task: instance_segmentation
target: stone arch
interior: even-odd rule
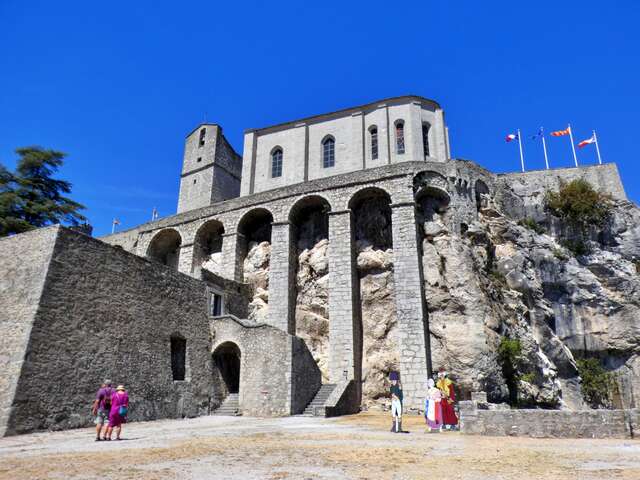
[[[483,205],[483,196],[489,196],[490,192],[489,188],[485,182],[479,179],[475,181],[474,190],[475,202],[477,211],[480,211],[481,207],[485,206],[487,205]]]
[[[329,214],[332,206],[325,197],[318,195],[310,195],[299,199],[292,207],[289,213],[292,260],[295,264],[290,274],[291,284],[295,290],[294,324],[290,330],[304,340],[312,354],[325,380],[329,380],[328,363],[329,339],[329,264],[328,260],[329,228]]]
[[[385,190],[378,187],[367,187],[355,193],[349,201],[348,208],[352,211],[354,220],[354,238],[356,242],[374,242],[370,244],[376,248],[385,249],[392,248],[391,213],[391,195]]]
[[[205,263],[209,264],[205,268],[218,274],[222,268],[221,261],[223,236],[225,232],[224,225],[220,220],[214,219],[210,219],[203,223],[197,230],[194,238],[193,253],[193,262],[192,271],[195,272],[203,268]]]
[[[354,377],[359,389],[358,394],[365,404],[390,404],[388,377],[389,371],[399,369],[399,349],[393,272],[392,201],[388,192],[378,187],[369,187],[358,191],[351,198],[348,205],[352,213],[352,247],[355,259],[353,277],[355,278],[354,293],[356,299],[353,324]],[[385,351],[390,353],[382,361],[374,355],[369,355],[365,352]]]
[[[214,384],[218,386],[223,398],[230,394],[238,394],[240,390],[241,366],[242,353],[239,347],[235,342],[230,341],[226,341],[219,344],[212,352],[212,359],[214,379]]]
[[[445,215],[450,203],[451,199],[447,192],[438,187],[431,186],[427,186],[420,189],[415,195],[418,212],[418,220],[421,225],[427,222],[435,222],[439,221],[445,223]]]
[[[268,312],[270,263],[271,257],[271,234],[273,219],[272,212],[262,206],[246,212],[237,224],[238,237],[237,242],[238,261],[241,267],[243,280],[252,287],[253,296],[249,305],[249,318],[253,320],[264,321]]]
[[[147,250],[146,257],[168,266],[178,271],[180,249],[182,242],[182,238],[179,232],[175,229],[171,228],[160,230],[152,239]]]
[[[297,244],[300,240],[301,236],[308,238],[308,242],[314,242],[310,245],[306,244],[300,248],[309,248],[318,241],[324,238],[328,238],[328,214],[331,210],[331,204],[326,198],[320,195],[315,194],[303,197],[296,201],[289,211],[288,220],[295,228],[295,240]]]
[[[414,197],[419,191],[419,190],[427,186],[436,187],[446,192],[449,190],[449,185],[446,177],[438,172],[429,170],[418,172],[413,178],[413,185]]]

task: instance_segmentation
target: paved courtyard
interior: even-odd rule
[[[135,423],[125,426],[124,442],[93,442],[93,431],[89,429],[42,433],[0,439],[0,479],[104,479],[109,478],[155,480],[182,479],[407,479],[437,478],[475,480],[512,479],[524,480],[533,479],[640,479],[640,440],[567,440],[463,436],[457,432],[425,434],[421,417],[408,417],[403,426],[412,433],[402,435],[389,433],[390,419],[386,414],[365,413],[336,419],[300,417],[265,419],[241,417],[205,417],[194,419]]]

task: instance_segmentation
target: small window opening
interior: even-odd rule
[[[282,149],[278,148],[272,152],[272,170],[271,174],[272,178],[274,178],[282,176],[283,153]]]
[[[371,156],[372,160],[374,160],[378,159],[378,135],[377,128],[371,128],[370,132],[371,138]]]
[[[193,184],[196,184],[197,183],[197,179],[194,179],[193,182]]]
[[[219,316],[223,314],[223,297],[221,293],[215,292],[211,292],[210,303],[210,312],[212,316]]]
[[[186,372],[186,339],[179,337],[171,337],[171,360],[172,376],[174,381],[184,381]]]
[[[396,124],[396,152],[399,154],[404,154],[405,152],[404,128],[404,123],[401,121]]]
[[[327,168],[335,166],[335,141],[330,137],[326,139],[322,142],[323,150],[323,168]]]
[[[424,152],[425,157],[426,157],[430,156],[429,145],[429,134],[430,126],[427,124],[423,124],[422,127],[422,136]]]
[[[201,147],[205,145],[205,143],[206,129],[204,128],[200,130],[199,143],[199,147]]]
[[[199,163],[202,161],[202,157],[198,157],[197,160],[198,164]]]

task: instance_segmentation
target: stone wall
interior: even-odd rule
[[[241,353],[239,399],[239,411],[247,415],[270,416],[280,416],[301,413],[320,387],[320,372],[307,348],[302,340],[272,326],[239,319],[229,316],[224,316],[210,321],[210,335],[212,339],[211,352],[215,355],[216,350],[221,346],[231,344],[236,345]]]
[[[567,410],[513,409],[506,408],[495,409],[495,405],[472,401],[463,401],[458,403],[460,408],[460,425],[462,433],[467,434],[498,436],[518,436],[560,438],[633,438],[639,427],[640,409],[620,410],[593,410],[571,411]]]
[[[9,425],[14,397],[29,345],[29,339],[42,293],[58,230],[58,227],[50,227],[0,239],[0,373],[0,437],[4,436]]]
[[[2,280],[9,278],[14,287],[4,291],[3,305],[13,305],[9,312],[19,328],[8,324],[3,307],[1,339],[7,338],[6,327],[22,333],[13,347],[25,359],[19,372],[2,378],[17,382],[6,426],[6,435],[41,429],[61,429],[91,425],[90,408],[95,392],[105,378],[126,385],[131,397],[130,419],[134,421],[208,414],[213,391],[208,336],[207,288],[204,283],[91,238],[60,227],[53,227],[2,240],[0,249],[3,257],[17,260],[0,263]],[[185,381],[173,381],[170,342],[172,335],[185,338],[187,347]],[[43,257],[54,250],[48,268],[42,268]],[[29,318],[19,318],[38,306],[29,329]],[[37,289],[46,275],[46,280],[38,303]]]
[[[583,166],[576,168],[562,168],[512,173],[498,175],[498,181],[500,185],[507,187],[517,197],[509,196],[502,202],[505,212],[516,218],[530,217],[538,221],[546,217],[543,207],[544,196],[547,190],[557,190],[562,182],[569,182],[575,179],[581,178],[586,180],[593,185],[595,189],[610,194],[615,200],[623,200],[627,199],[617,166],[613,163],[598,165]]]

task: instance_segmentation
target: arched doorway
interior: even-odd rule
[[[225,342],[215,349],[213,356],[214,371],[216,371],[220,385],[225,397],[229,394],[239,393],[240,383],[241,353],[239,348],[235,343],[229,342]]]

